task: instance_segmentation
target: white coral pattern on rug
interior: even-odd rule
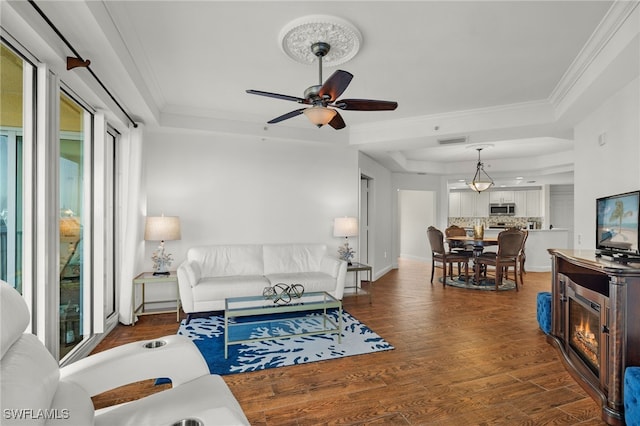
[[[230,346],[227,372],[214,371],[208,359],[212,373],[223,374],[244,372],[324,360],[394,349],[389,343],[344,310],[342,316],[342,324],[341,343],[338,343],[337,334],[321,334],[310,336],[294,336],[273,340],[253,342]],[[224,319],[221,315],[208,318],[198,318],[191,321],[189,325],[185,325],[183,321],[178,332],[194,340],[205,357],[210,356],[223,357],[222,353],[215,354],[202,348],[206,346],[216,346],[223,350],[224,340]],[[270,325],[250,326],[251,338],[278,335],[289,335],[323,328],[322,314],[314,313],[301,318],[274,320]],[[338,310],[327,313],[333,320],[338,323]]]

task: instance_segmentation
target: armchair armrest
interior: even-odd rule
[[[192,289],[198,283],[193,280],[198,279],[198,277],[196,277],[192,267],[189,263],[189,261],[184,261],[177,269],[178,285],[182,308],[185,313],[189,314],[195,311],[194,304],[194,299]]]
[[[321,264],[320,266],[321,272],[324,272],[330,275],[336,279],[336,288],[333,294],[337,299],[342,299],[344,292],[345,282],[346,278],[347,262],[343,260],[326,256],[321,259]]]
[[[60,380],[75,383],[85,389],[91,397],[105,391],[142,380],[164,377],[171,379],[173,387],[211,373],[206,362],[193,342],[185,336],[177,335],[169,335],[161,338],[130,343],[94,354],[73,363],[60,369]],[[163,342],[162,346],[148,347],[152,343]]]

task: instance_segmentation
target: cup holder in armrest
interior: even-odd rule
[[[204,426],[204,424],[201,420],[194,418],[186,418],[173,423],[171,426]]]
[[[143,345],[144,348],[152,349],[161,347],[167,344],[167,342],[162,340],[154,340],[148,342]]]

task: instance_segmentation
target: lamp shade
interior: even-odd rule
[[[353,217],[342,217],[334,219],[334,237],[349,237],[358,235],[358,222],[357,218]]]
[[[312,123],[319,127],[320,127],[329,123],[337,113],[335,110],[328,108],[320,106],[315,106],[310,108],[305,109],[303,112]]]
[[[144,239],[148,241],[159,241],[180,240],[181,238],[180,221],[178,216],[168,216],[152,217],[146,217]]]

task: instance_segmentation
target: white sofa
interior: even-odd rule
[[[327,246],[320,244],[271,244],[267,245],[248,244],[244,245],[216,245],[193,247],[188,250],[186,259],[177,269],[180,296],[184,312],[188,314],[190,319],[193,313],[225,310],[225,298],[261,295],[265,288],[279,283],[290,284],[302,284],[306,292],[325,291],[338,299],[342,299],[344,290],[347,265],[345,261],[327,255]]]

